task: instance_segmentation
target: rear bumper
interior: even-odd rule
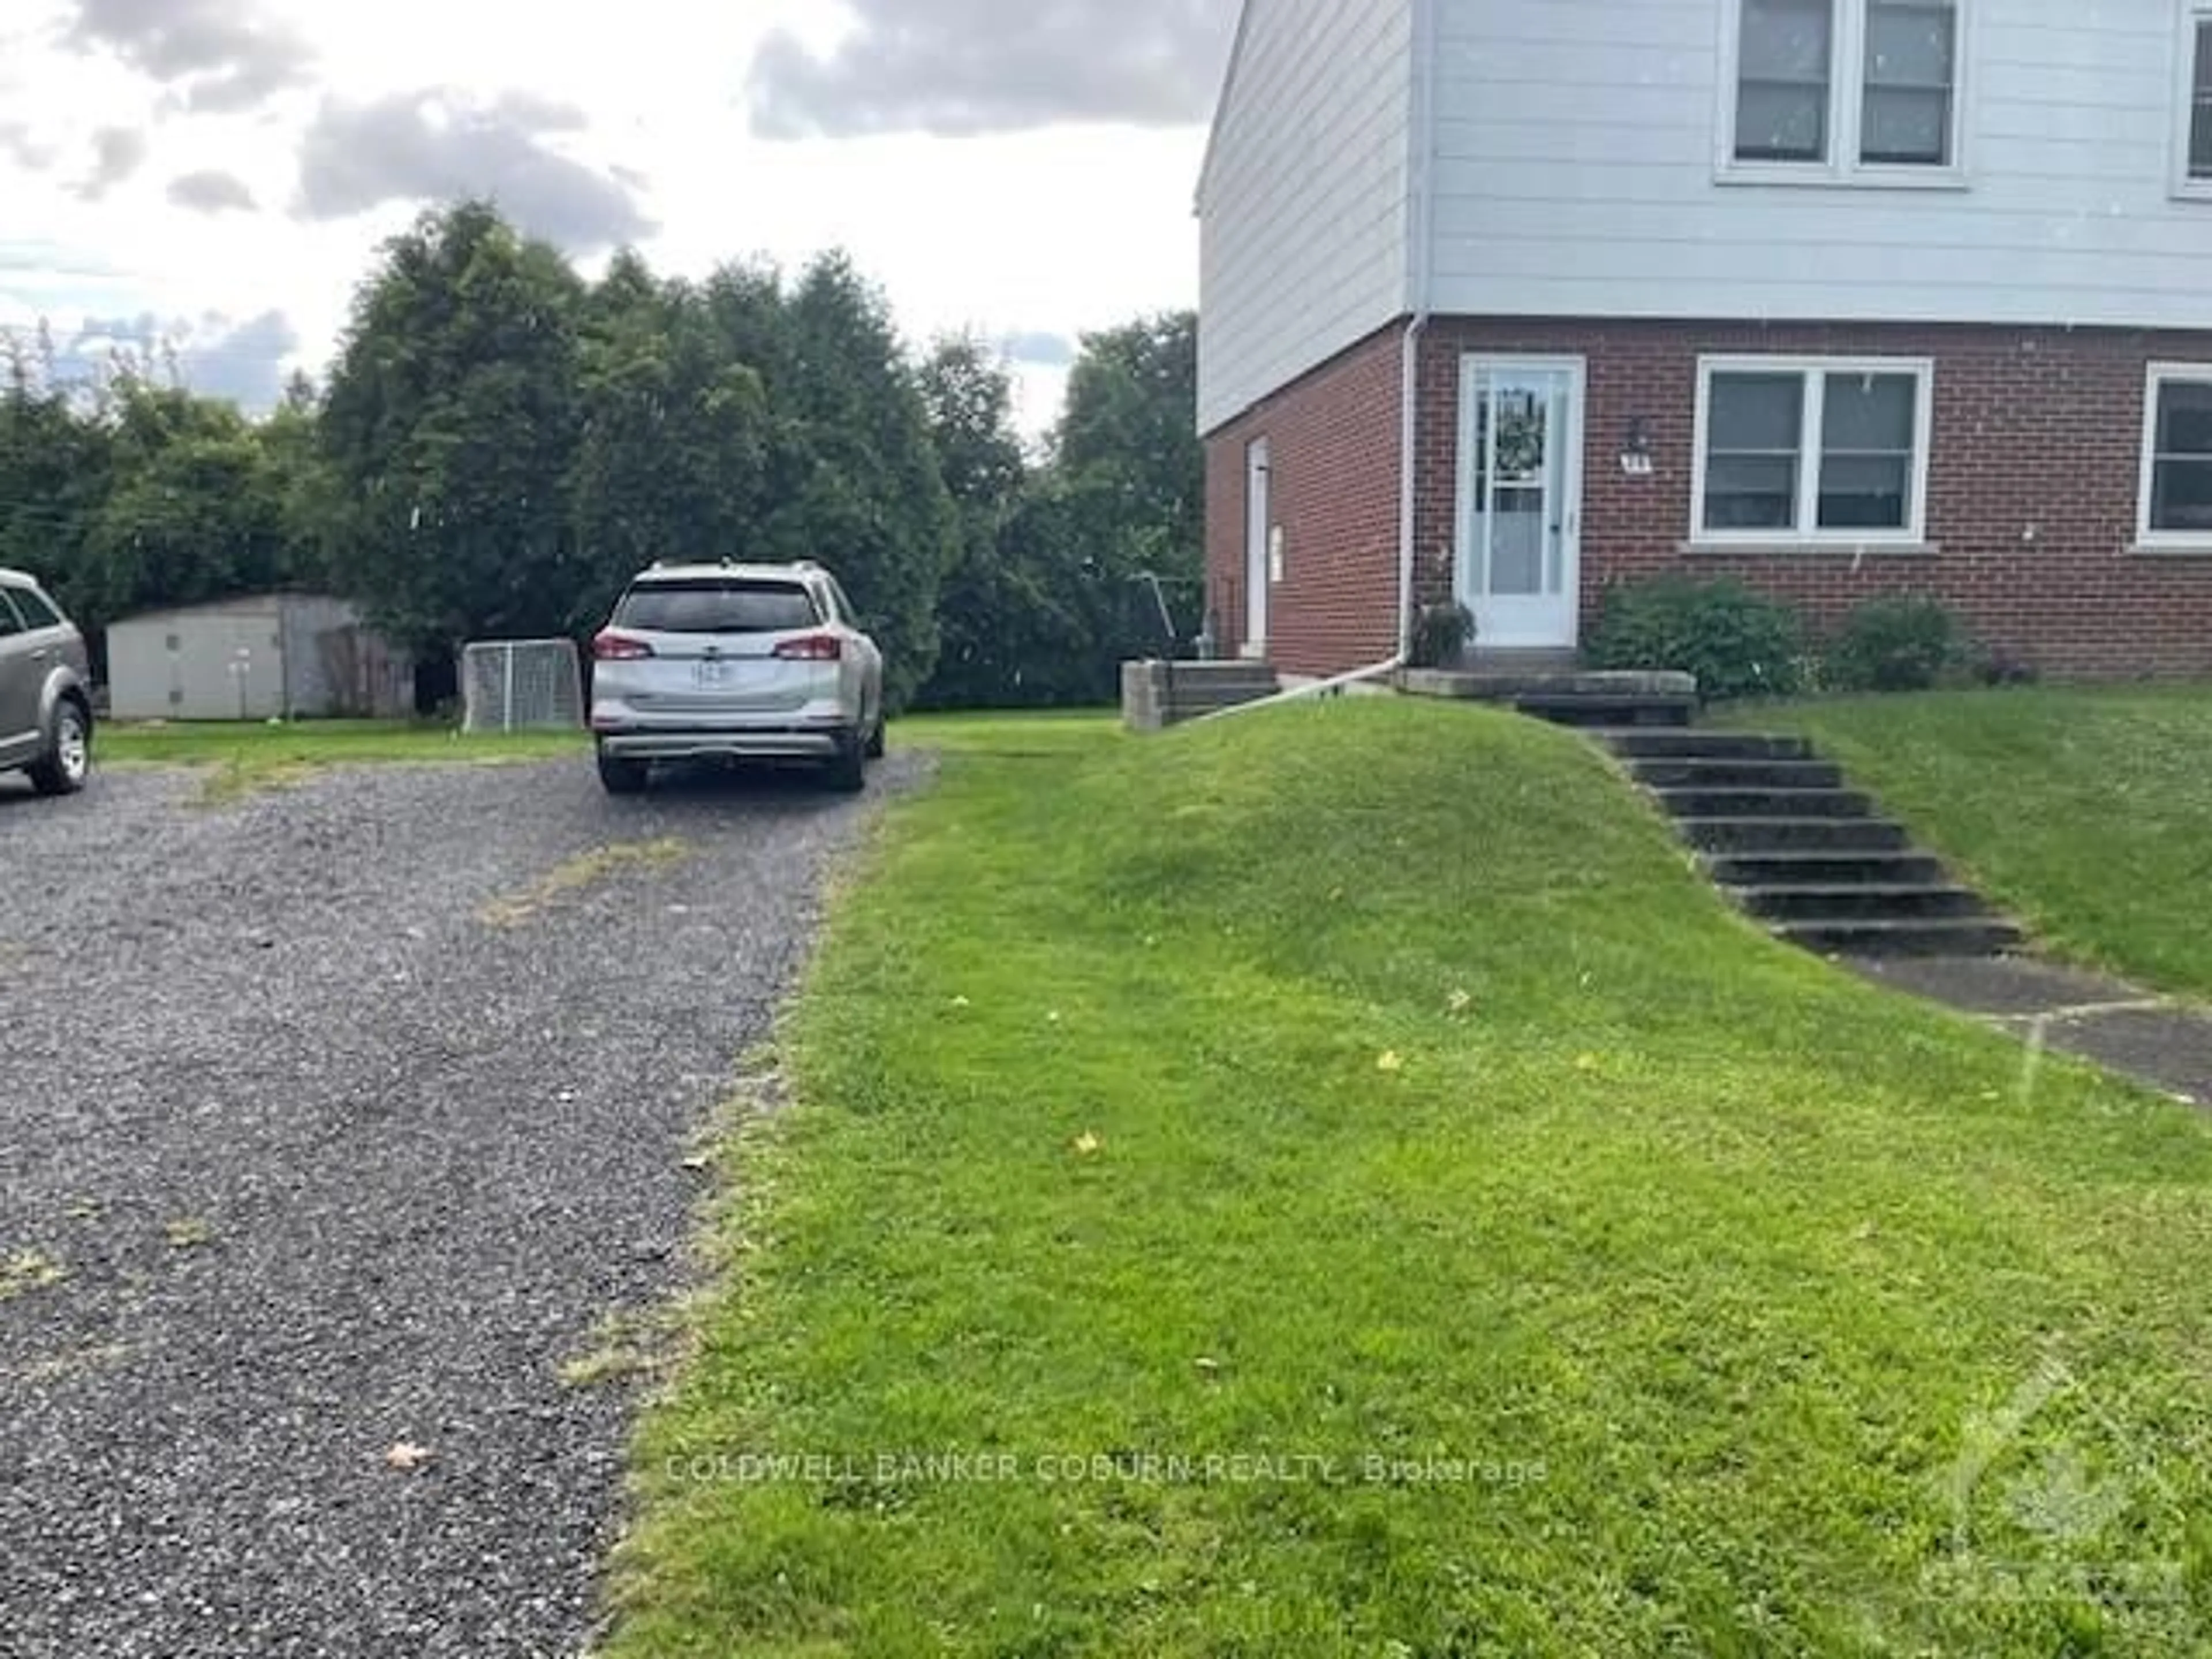
[[[600,753],[611,759],[645,761],[781,759],[831,760],[852,740],[848,725],[809,722],[714,728],[603,725],[594,722]]]

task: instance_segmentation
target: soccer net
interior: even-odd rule
[[[579,653],[574,641],[473,642],[465,647],[463,680],[465,732],[471,734],[579,728],[583,724],[582,689]]]

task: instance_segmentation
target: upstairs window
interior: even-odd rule
[[[1735,156],[1744,161],[1823,162],[1829,159],[1834,23],[1833,0],[1744,0],[1740,52]]]
[[[2181,126],[2179,146],[2182,162],[2180,183],[2185,194],[2212,196],[2212,3],[2191,5],[2185,16],[2185,34],[2180,60],[2185,78],[2180,100]]]
[[[1731,136],[1727,155],[1732,170],[1765,178],[1801,177],[1816,181],[1899,179],[1945,174],[1959,166],[1963,0],[1735,0]]]
[[[1956,75],[1957,17],[1949,3],[1890,3],[1886,0],[1869,0],[1859,160],[1869,165],[1950,166],[1952,158]]]

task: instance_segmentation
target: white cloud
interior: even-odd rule
[[[919,131],[955,136],[1036,129],[1074,120],[1182,126],[1203,119],[1236,19],[1235,7],[1223,0],[1043,0],[1014,8],[1000,0],[851,0],[856,27],[825,51],[785,30],[769,33],[754,62],[750,84],[756,126],[766,136],[783,138]]]
[[[854,16],[811,0],[745,0],[716,8],[686,0],[627,0],[621,8],[534,7],[523,24],[512,7],[419,0],[0,0],[0,185],[10,207],[0,260],[0,313],[47,312],[73,325],[86,314],[289,319],[307,367],[322,366],[380,240],[408,222],[420,199],[484,188],[574,247],[635,231],[659,267],[696,276],[722,260],[762,253],[789,266],[840,244],[888,291],[911,340],[949,330],[1066,337],[1195,298],[1196,241],[1188,205],[1204,141],[1195,124],[1146,128],[1053,124],[1018,136],[766,142],[751,132],[747,83],[763,44],[779,30],[824,62],[856,38]],[[148,155],[94,203],[78,199],[103,129],[147,133]],[[1030,424],[1048,419],[1065,372],[1048,363],[1022,372]],[[1177,113],[1221,65],[1192,66]],[[450,143],[456,111],[465,137],[500,134],[489,149]],[[331,111],[405,118],[332,127]],[[341,217],[305,220],[290,211],[306,199]],[[1096,100],[1068,104],[1071,114],[1098,114]]]

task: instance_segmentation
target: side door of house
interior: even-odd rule
[[[1242,654],[1249,658],[1264,658],[1267,649],[1273,579],[1273,520],[1271,447],[1266,438],[1251,441],[1247,450],[1245,580],[1246,612]]]
[[[1455,591],[1476,619],[1476,645],[1486,649],[1571,649],[1578,643],[1585,369],[1581,358],[1468,357],[1462,364]]]

